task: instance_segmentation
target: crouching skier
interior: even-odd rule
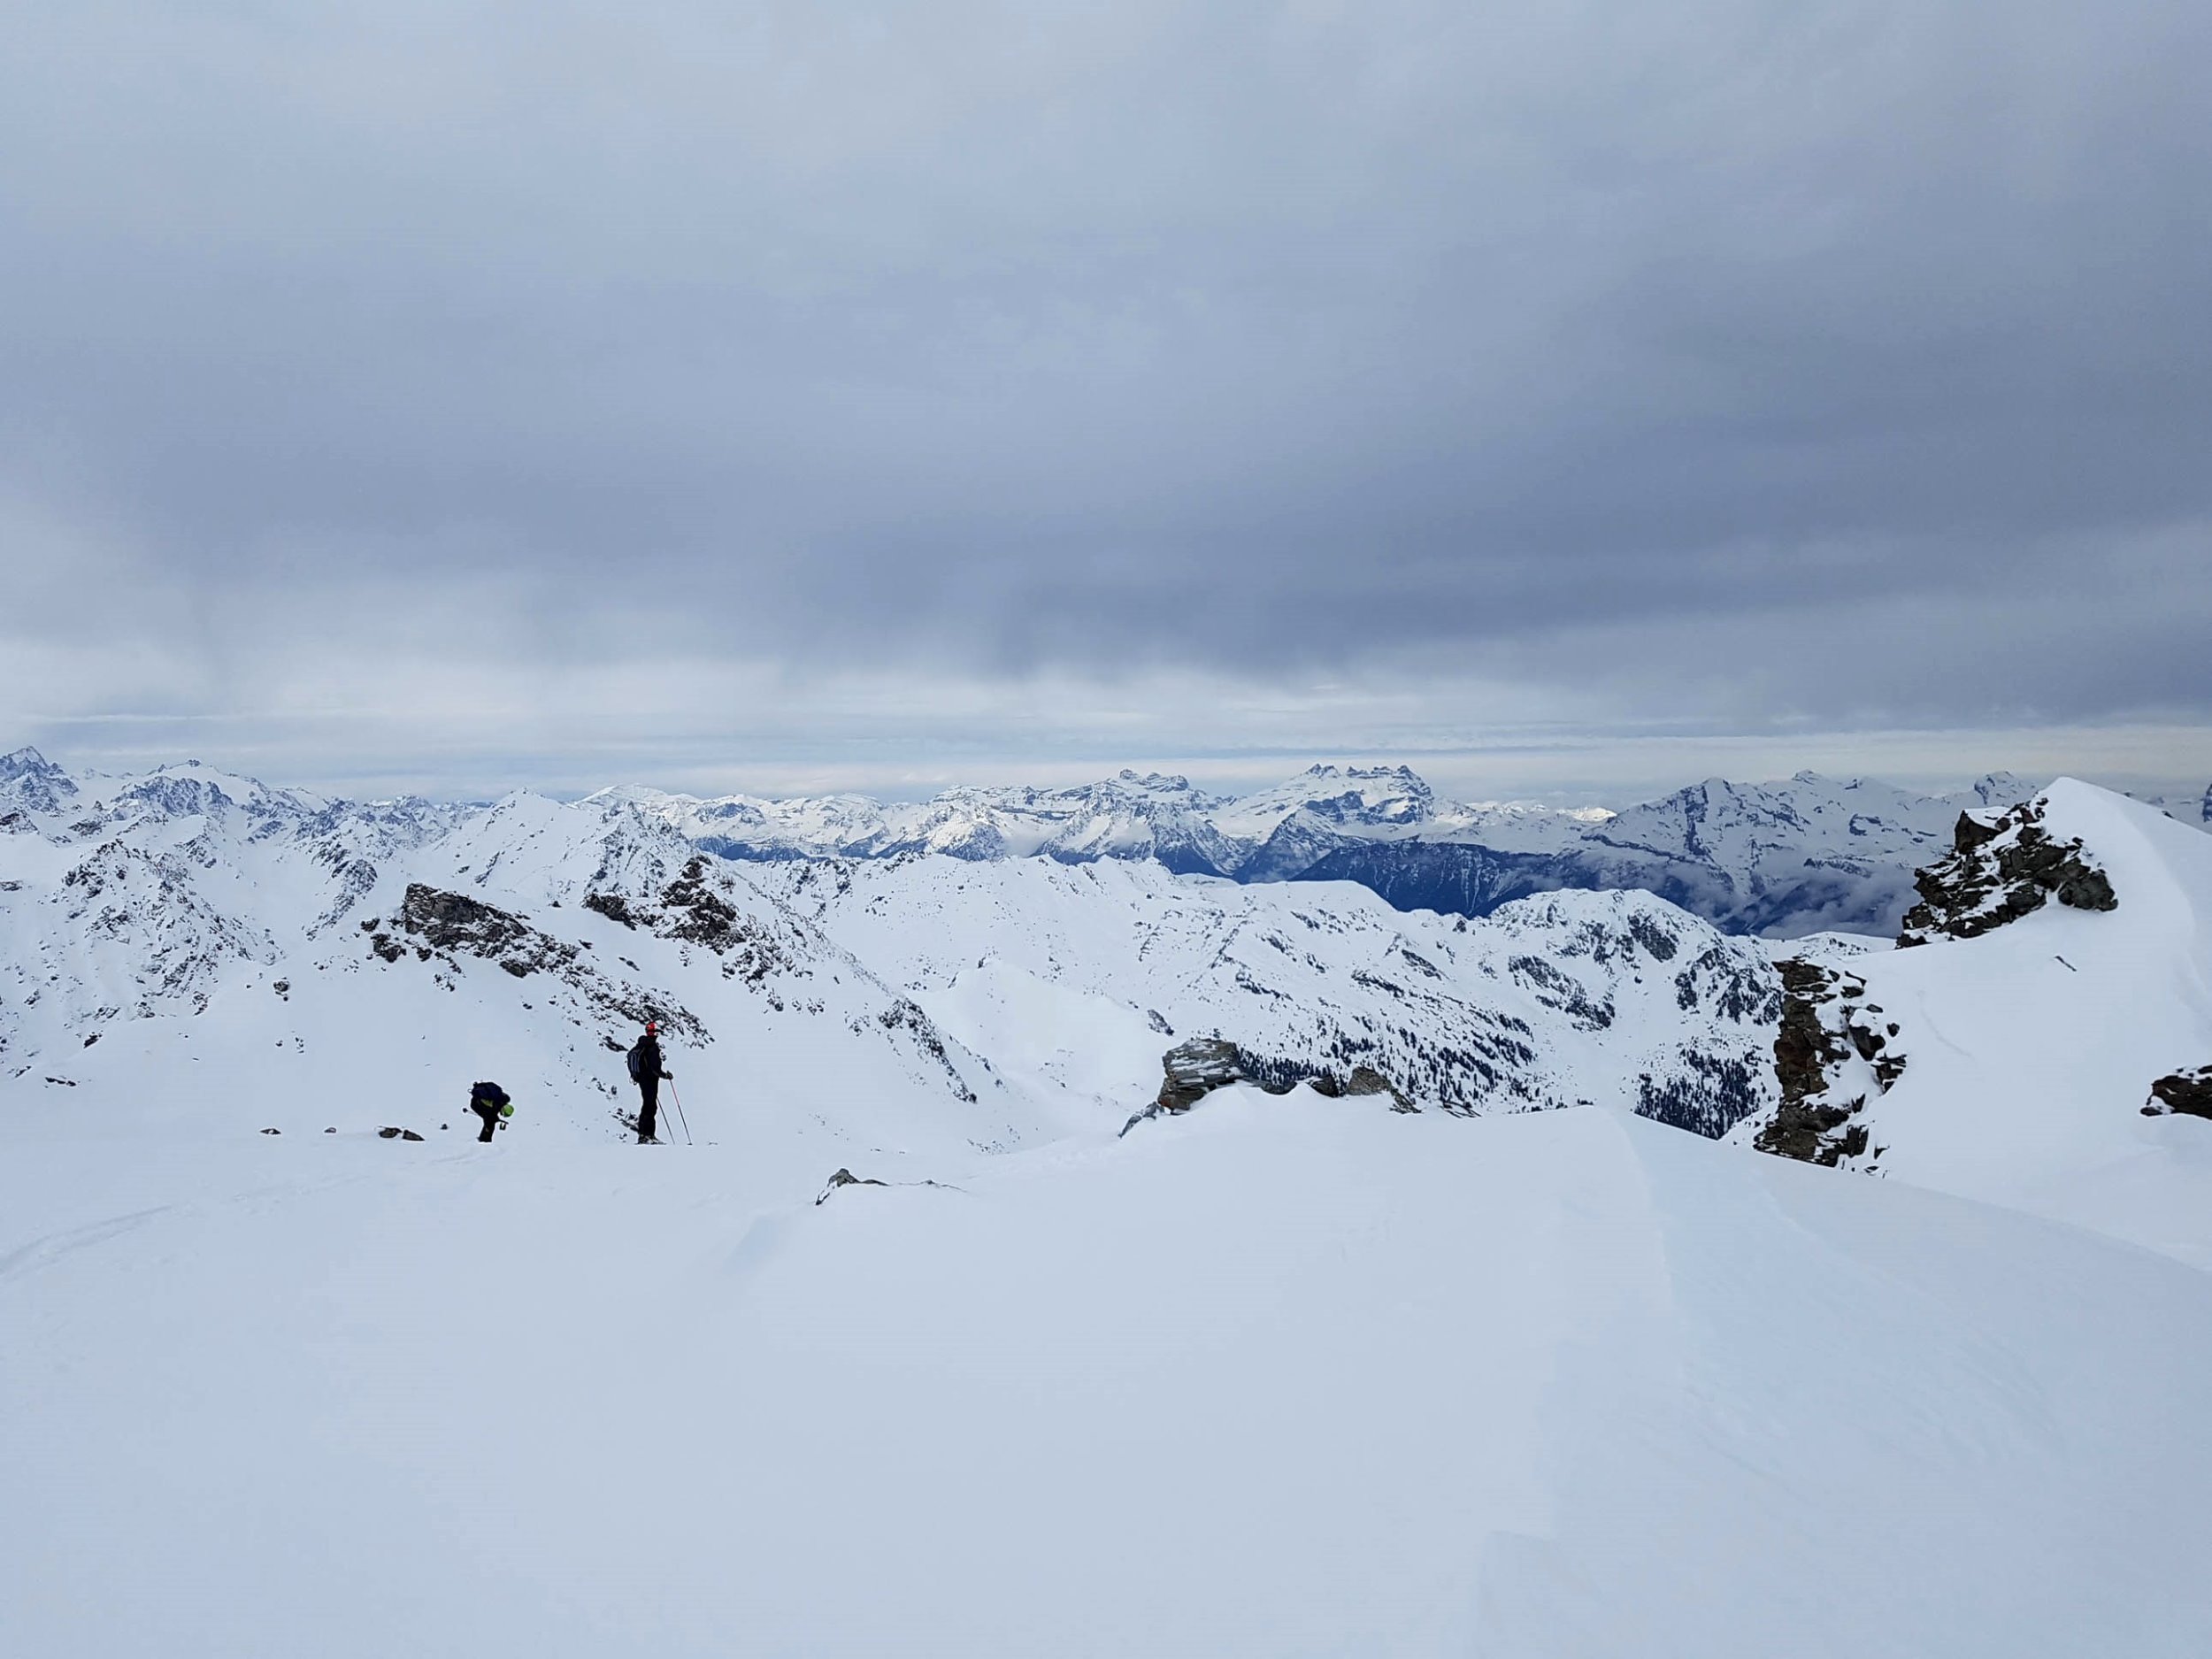
[[[627,1053],[627,1065],[630,1077],[640,1090],[641,1104],[637,1123],[639,1144],[648,1144],[656,1141],[657,1089],[659,1080],[673,1079],[664,1069],[657,1035],[657,1023],[648,1020],[643,1035]]]
[[[472,1085],[470,1107],[482,1120],[482,1131],[479,1137],[480,1142],[490,1142],[494,1138],[495,1129],[504,1126],[504,1120],[512,1117],[514,1110],[510,1095],[495,1082],[480,1081]]]

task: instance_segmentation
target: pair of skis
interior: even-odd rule
[[[670,1095],[680,1124],[685,1134],[687,1145],[695,1145],[687,1118],[672,1085],[672,1079],[662,1079],[670,1083]],[[633,1133],[636,1132],[640,1126],[637,1116],[617,1113],[618,1121]]]

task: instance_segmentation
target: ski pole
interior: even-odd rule
[[[695,1144],[680,1104],[680,1100],[675,1089],[672,1079],[667,1079],[670,1084],[670,1091],[672,1101],[675,1106],[680,1126],[684,1128],[687,1145]]]

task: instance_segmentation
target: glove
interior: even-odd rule
[[[673,1074],[664,1070],[660,1074],[662,1080],[673,1080]]]

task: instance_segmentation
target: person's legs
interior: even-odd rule
[[[657,1133],[657,1079],[641,1079],[641,1109],[638,1120],[639,1141],[644,1143],[655,1141]]]
[[[479,1137],[480,1141],[489,1142],[493,1140],[497,1119],[495,1110],[478,1104],[474,1108],[482,1124],[482,1131]]]

